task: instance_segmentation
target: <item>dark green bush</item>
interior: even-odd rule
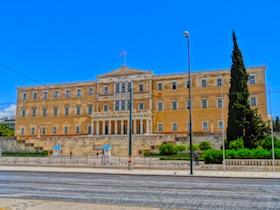
[[[212,149],[212,144],[211,146],[210,142],[206,141],[202,141],[201,143],[200,141],[199,148],[200,150],[204,151],[205,150]]]
[[[33,157],[40,156],[48,156],[48,152],[47,151],[39,152],[20,152],[8,151],[4,151],[3,153],[2,151],[2,156],[18,156],[22,157],[27,156]]]
[[[176,154],[177,152],[177,151],[172,144],[168,143],[163,143],[165,144],[160,145],[159,150],[160,155],[169,155]]]
[[[206,164],[221,164],[223,159],[223,151],[221,150],[208,150],[206,151],[205,151],[203,155],[205,163]]]
[[[259,148],[255,149],[252,150],[253,155],[252,153],[252,159],[268,159],[272,158],[272,154],[270,150],[263,149]]]
[[[181,144],[174,146],[178,149],[176,150],[182,154],[182,152],[186,150],[187,148],[184,144]]]
[[[192,144],[193,151],[198,150],[199,150],[199,148],[197,144]],[[188,145],[187,150],[190,150],[190,145]]]
[[[244,142],[242,138],[237,138],[239,139],[230,142],[229,145],[229,149],[236,150],[243,149],[244,147]]]
[[[271,150],[272,148],[272,140],[271,136],[267,136],[266,138],[261,141],[261,145],[260,146],[264,149]],[[280,148],[280,143],[279,139],[275,136],[274,137],[274,148]]]

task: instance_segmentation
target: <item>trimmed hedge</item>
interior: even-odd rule
[[[2,151],[2,156],[16,156],[23,157],[27,156],[31,157],[44,156],[48,156],[48,152],[47,151],[39,152],[18,152],[8,151],[4,151],[3,153]]]
[[[226,150],[225,153],[225,158],[228,159],[271,159],[272,157],[272,151],[259,148],[258,149],[248,150],[250,149],[230,150]],[[223,156],[223,151],[221,150],[208,150],[203,153],[205,164],[222,164]],[[276,159],[280,159],[280,149],[275,149],[275,157]]]

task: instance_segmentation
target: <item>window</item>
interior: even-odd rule
[[[208,106],[208,100],[206,99],[202,99],[202,108],[207,108]]]
[[[121,103],[121,110],[126,110],[126,100],[122,100]]]
[[[35,117],[36,115],[37,108],[32,108],[32,116]]]
[[[120,84],[118,83],[116,83],[116,93],[119,93],[120,91]]]
[[[173,122],[172,125],[172,131],[177,131],[178,129],[178,123],[177,122]]]
[[[249,75],[249,83],[251,84],[255,84],[255,75]]]
[[[66,89],[65,94],[66,97],[70,97],[70,90],[68,89]]]
[[[41,132],[42,134],[46,134],[46,127],[42,127],[42,131]]]
[[[124,81],[121,85],[122,85],[122,93],[126,92],[125,91],[125,88],[126,84]]]
[[[43,108],[42,112],[43,110],[43,114],[41,115],[46,116],[47,116],[47,108]]]
[[[57,134],[57,127],[55,125],[53,128],[53,134]]]
[[[159,111],[163,110],[163,102],[157,102],[157,110]]]
[[[21,116],[24,117],[26,116],[26,111],[27,110],[23,109],[21,111]]]
[[[204,121],[203,123],[202,121],[202,129],[204,130],[208,130],[208,122]]]
[[[37,99],[37,92],[33,92],[33,98],[34,100]]]
[[[35,128],[33,126],[31,129],[31,134],[35,134]]]
[[[88,93],[91,97],[93,94],[93,88],[91,86],[88,91]]]
[[[172,110],[177,110],[178,106],[177,108],[178,102],[176,101],[172,101]]]
[[[115,111],[119,111],[119,105],[120,105],[119,101],[115,101]]]
[[[68,134],[68,126],[65,126],[64,129],[64,134]]]
[[[103,92],[104,94],[108,94],[108,86],[104,86],[104,91]]]
[[[144,91],[144,84],[139,84],[139,91],[142,92]]]
[[[44,99],[48,98],[48,92],[46,91],[44,91],[43,96]]]
[[[93,108],[93,106],[92,105],[88,105],[88,114],[92,114]]]
[[[251,96],[253,97],[250,97],[250,106],[257,106],[257,100],[255,96]]]
[[[21,128],[20,130],[20,134],[23,135],[25,134],[25,128]]]
[[[138,103],[138,108],[139,110],[143,110],[144,108],[144,103],[142,102],[140,103]]]
[[[69,107],[67,106],[65,106],[65,115],[69,115]]]
[[[27,99],[27,93],[24,92],[22,95],[22,99],[25,100]]]
[[[77,96],[81,96],[82,95],[81,92],[82,90],[81,89],[77,89]]]
[[[217,86],[223,86],[222,78],[221,77],[217,77],[219,78],[216,78]]]
[[[191,86],[192,82],[190,80],[190,83],[188,79],[186,82],[186,88],[191,88]]]
[[[223,130],[224,128],[224,127],[223,123],[224,125],[223,121],[218,121],[218,128],[219,130]]]
[[[103,107],[103,111],[106,112],[108,111],[108,104],[104,104]]]
[[[132,87],[132,83],[130,82],[128,82],[128,90],[129,92]]]
[[[192,106],[192,101],[186,100],[186,109],[190,109],[191,104]]]
[[[174,89],[172,90],[177,89],[177,82],[176,81],[172,81],[171,84],[171,89]]]
[[[76,129],[75,130],[77,134],[80,133],[80,126],[76,126]]]
[[[90,125],[88,125],[87,129],[87,133],[90,134],[92,133],[92,126]]]
[[[59,92],[60,91],[56,90],[54,92],[54,98],[58,98],[59,96]]]
[[[80,115],[81,113],[81,106],[77,106],[76,109],[76,115]]]
[[[201,78],[201,87],[207,87],[207,79],[203,78],[202,80]]]
[[[223,99],[222,98],[218,98],[217,101],[217,107],[219,108],[223,108]]]
[[[157,90],[162,90],[163,89],[162,86],[162,82],[158,82],[157,85]]]
[[[158,123],[157,125],[157,129],[159,132],[163,131],[163,123]]]
[[[53,110],[53,115],[56,116],[58,115],[58,107],[54,107]]]

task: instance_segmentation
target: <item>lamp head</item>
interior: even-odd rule
[[[187,39],[189,36],[189,32],[187,31],[185,31],[184,34]]]

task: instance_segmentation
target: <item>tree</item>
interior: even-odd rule
[[[178,144],[180,145],[176,145],[177,151],[181,153],[182,155],[182,152],[186,150],[188,148],[183,144]]]
[[[160,155],[171,155],[175,153],[176,155],[176,152],[173,145],[169,143],[162,143],[164,144],[160,145],[159,149]]]
[[[276,120],[274,121],[273,122],[273,130],[276,132],[280,132],[280,127],[279,116],[276,116]]]
[[[212,149],[212,147],[210,143],[211,142],[206,141],[202,141],[201,143],[200,141],[199,148],[200,150],[204,151],[205,150]]]
[[[234,48],[233,46],[232,56],[231,77],[230,84],[231,84],[229,92],[229,105],[228,107],[229,111],[228,116],[227,139],[226,147],[228,148],[230,141],[235,140],[243,136],[243,128],[242,124],[237,122],[243,121],[244,117],[244,109],[250,109],[248,99],[249,93],[247,84],[248,80],[248,74],[246,73],[246,69],[243,61],[243,57],[237,43],[235,32],[233,30],[232,35]]]
[[[0,136],[14,136],[14,130],[9,128],[9,126],[5,124],[1,124],[0,127]]]

